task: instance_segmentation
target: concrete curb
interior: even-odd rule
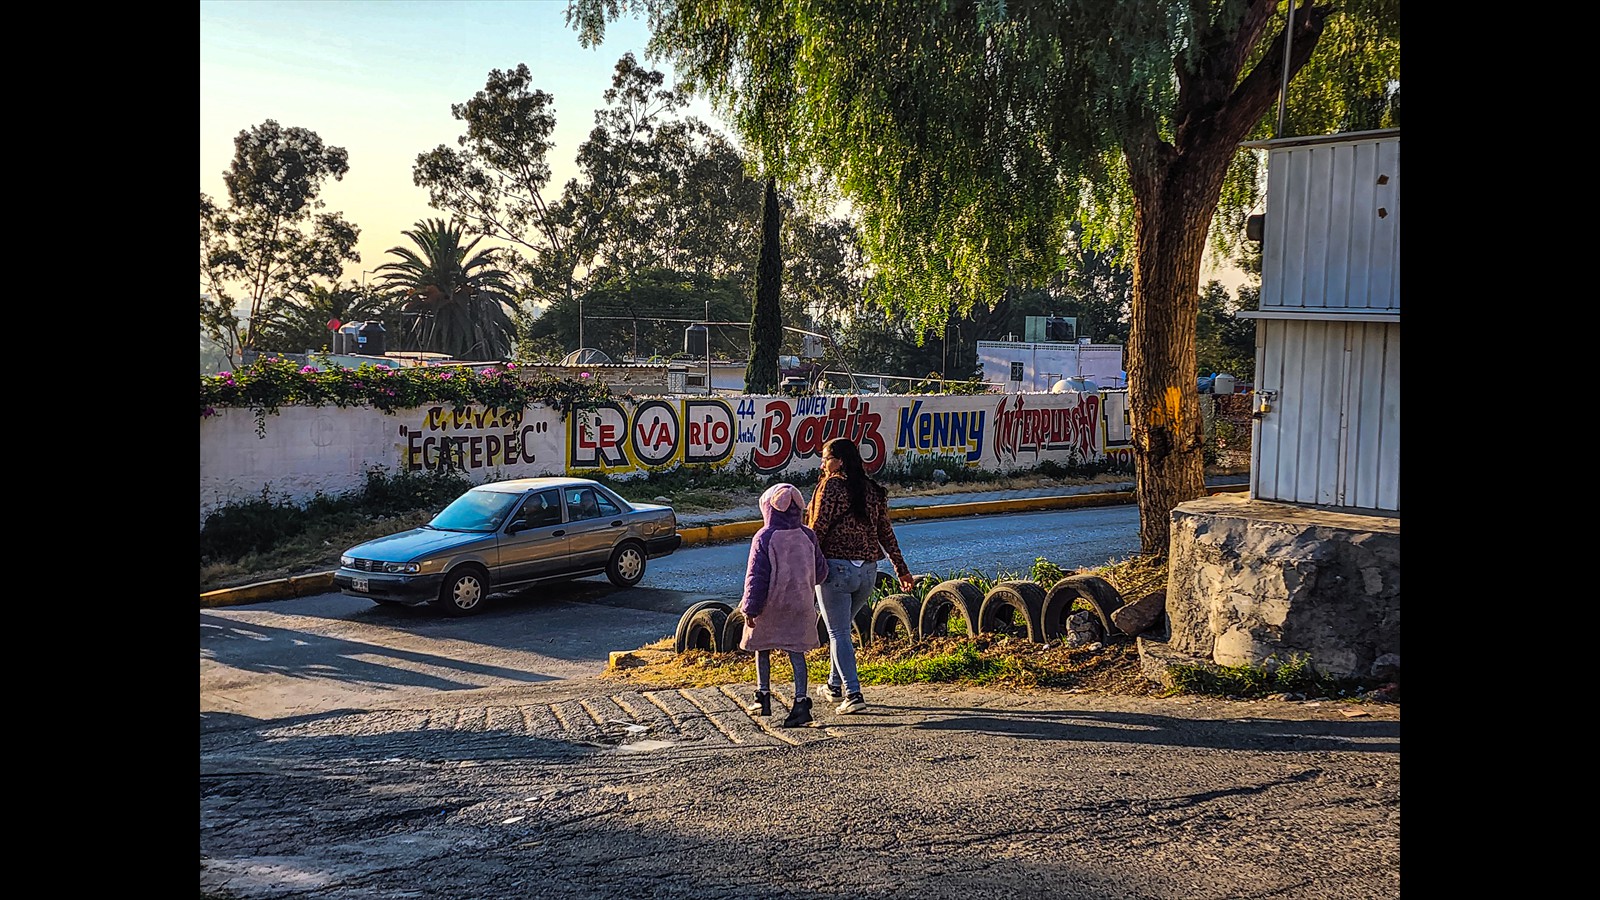
[[[890,508],[891,520],[912,520],[1127,504],[1134,502],[1134,491],[1111,492],[961,503],[957,504]],[[259,582],[247,585],[204,592],[199,595],[201,608],[213,608],[290,599],[335,591],[332,571]],[[749,538],[762,526],[760,520],[678,528],[684,547],[720,543]],[[1248,491],[1248,484],[1222,484],[1207,487],[1208,495]]]

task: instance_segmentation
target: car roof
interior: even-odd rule
[[[598,486],[596,482],[588,479],[566,476],[548,476],[523,478],[488,483],[477,486],[472,490],[508,493],[521,493],[536,489]]]

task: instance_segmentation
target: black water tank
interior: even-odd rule
[[[702,358],[707,357],[708,327],[697,324],[686,327],[684,338],[684,352],[691,357]]]
[[[381,321],[374,320],[360,323],[357,333],[360,349],[352,351],[369,355],[383,356],[386,352],[385,341],[385,329]]]

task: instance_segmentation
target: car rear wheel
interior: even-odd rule
[[[620,544],[613,552],[607,566],[607,577],[616,587],[630,588],[638,584],[645,572],[647,558],[644,547],[632,541]]]
[[[474,566],[463,566],[448,575],[442,586],[438,602],[448,614],[455,616],[466,616],[480,611],[489,591],[488,575],[482,570]]]

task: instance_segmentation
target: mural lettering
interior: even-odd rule
[[[1037,453],[1053,450],[1070,450],[1082,460],[1097,459],[1102,449],[1100,422],[1101,418],[1100,396],[1093,394],[1083,395],[1075,406],[1064,408],[1028,407],[1024,394],[1019,393],[1001,399],[996,409],[994,448],[997,462],[1007,457],[1014,461],[1021,452]],[[1008,412],[1007,407],[1014,399],[1014,405]]]
[[[583,416],[571,415],[568,465],[575,469],[628,469],[662,467],[678,463],[713,464],[727,460],[735,448],[735,431],[732,412],[724,401],[701,400],[675,401],[652,400],[642,403],[629,412],[617,404],[607,404]]]
[[[426,409],[421,429],[399,426],[403,446],[401,467],[406,471],[458,469],[467,471],[536,463],[536,456],[532,450],[533,436],[547,431],[549,423],[542,421],[523,424],[522,410],[464,408],[447,410],[443,405]]]
[[[880,430],[883,416],[871,411],[871,402],[853,397],[805,397],[792,401],[781,399],[768,399],[751,452],[752,465],[760,472],[775,472],[785,469],[792,459],[808,459],[820,456],[823,444],[837,437],[849,438],[859,445],[866,471],[873,474],[882,468],[886,459],[886,445]]]
[[[944,452],[962,454],[968,463],[975,463],[982,458],[985,413],[981,411],[965,411],[922,412],[923,400],[917,400],[911,406],[900,409],[896,445],[897,451],[912,450],[922,453]]]

